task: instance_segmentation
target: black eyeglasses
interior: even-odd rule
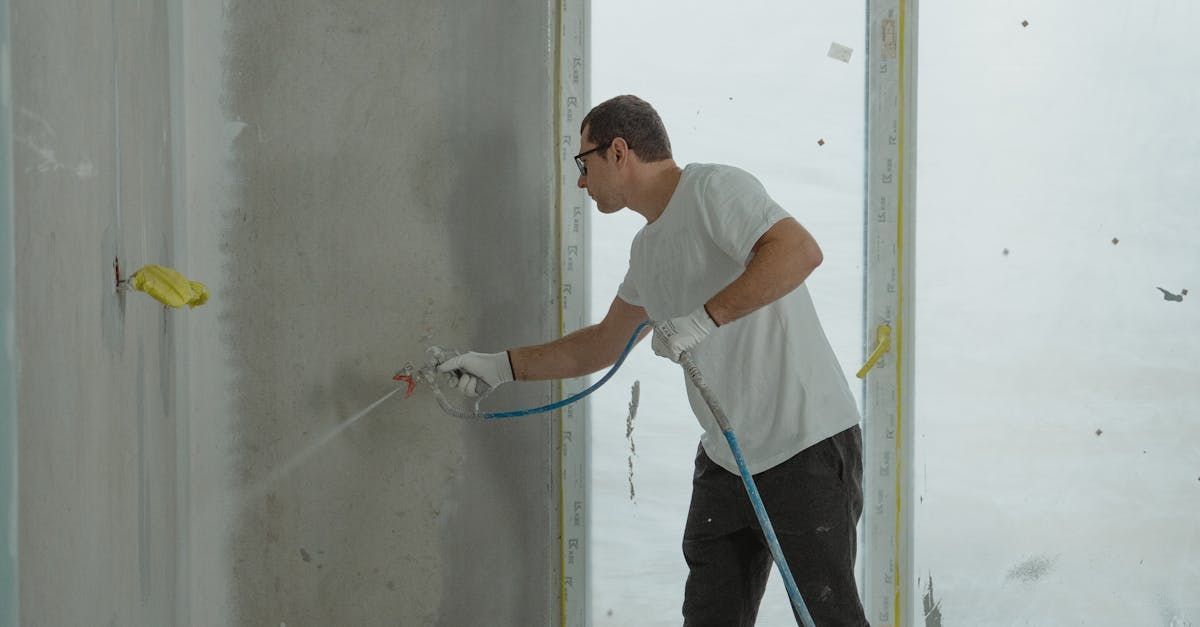
[[[595,152],[607,149],[611,145],[611,141],[581,153],[574,157],[575,162],[579,170],[581,176],[587,176],[587,166],[583,158]]]

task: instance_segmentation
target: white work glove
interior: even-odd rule
[[[486,353],[470,352],[448,359],[437,366],[438,372],[451,373],[453,377],[452,384],[464,395],[470,397],[478,396],[500,385],[514,380],[508,353],[505,351],[497,353]]]
[[[717,326],[702,305],[689,315],[674,318],[655,324],[652,345],[653,351],[658,355],[669,359],[679,364],[681,352],[691,350],[715,330]]]

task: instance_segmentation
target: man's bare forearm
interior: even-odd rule
[[[612,353],[611,342],[606,342],[600,325],[591,325],[571,333],[557,340],[543,344],[511,349],[509,355],[515,379],[519,381],[534,381],[580,377],[597,371],[614,362],[617,355]]]

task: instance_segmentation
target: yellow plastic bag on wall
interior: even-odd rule
[[[146,265],[131,276],[128,284],[134,289],[146,293],[166,306],[179,308],[185,305],[196,307],[206,303],[209,295],[206,287],[202,283],[189,280],[174,269],[156,265]]]

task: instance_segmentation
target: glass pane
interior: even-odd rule
[[[1200,380],[1200,123],[1200,43],[1195,36],[1200,10],[1193,1],[1158,0],[1139,3],[1077,0],[1051,3],[922,3],[920,14],[916,362],[918,586],[938,608],[929,625],[1200,625]]]
[[[771,195],[815,235],[826,258],[808,283],[823,324],[856,394],[861,388],[854,376],[861,355],[863,102],[864,14],[862,3],[832,4],[816,12],[803,3],[652,2],[619,1],[593,2],[593,105],[621,93],[635,93],[652,103],[664,119],[678,163],[713,162],[740,166],[758,177]],[[595,626],[678,626],[687,568],[680,549],[700,428],[689,407],[678,367],[654,355],[645,341],[611,382],[591,397],[592,480],[591,557],[592,616]],[[603,317],[628,266],[629,245],[644,219],[627,210],[616,215],[593,215],[593,321]],[[782,625],[793,621],[783,583],[773,574],[759,617],[759,625]],[[640,402],[630,439],[626,435],[633,382],[640,382]],[[848,62],[828,56],[834,42],[852,50]]]

